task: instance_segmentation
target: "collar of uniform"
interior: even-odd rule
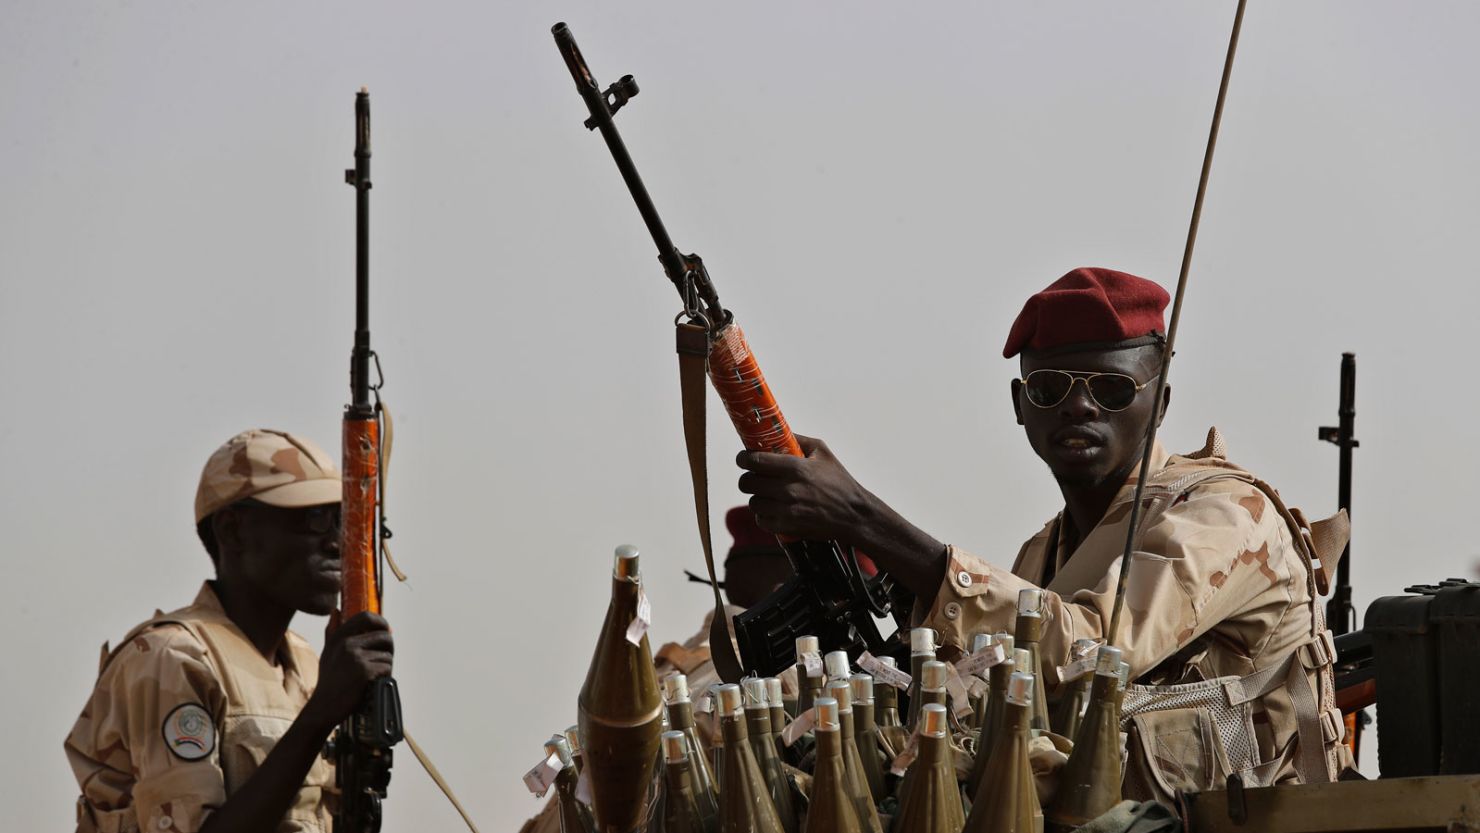
[[[200,589],[190,606],[207,615],[201,618],[208,618],[223,621],[230,621],[229,617],[215,592],[211,582],[208,580],[203,582]]]

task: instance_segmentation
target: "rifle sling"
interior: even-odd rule
[[[704,555],[715,603],[709,634],[711,659],[719,678],[728,683],[738,683],[742,675],[742,669],[731,638],[728,618],[720,592],[713,556],[707,477],[706,444],[706,384],[709,343],[708,330],[702,326],[681,322],[676,324],[676,350],[678,355],[684,435],[693,488],[696,516]]]

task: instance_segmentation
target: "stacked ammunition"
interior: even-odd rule
[[[578,704],[579,724],[550,739],[531,787],[554,788],[562,833],[939,833],[1072,830],[1112,808],[1120,800],[1119,707],[1128,668],[1115,647],[1076,643],[1069,666],[1058,670],[1053,728],[1073,733],[1073,751],[1053,785],[1039,783],[1030,761],[1036,738],[1048,732],[1047,681],[1037,651],[1042,632],[1041,590],[1023,591],[1014,633],[976,634],[968,655],[927,628],[909,632],[909,675],[902,674],[894,657],[861,658],[870,675],[842,650],[824,654],[816,636],[797,638],[797,667],[778,678],[752,678],[691,692],[688,676],[670,673],[659,685],[646,634],[648,615],[635,548],[616,551],[611,600]],[[1040,789],[1053,799],[1041,806]]]

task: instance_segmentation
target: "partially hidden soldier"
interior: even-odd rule
[[[1126,694],[1122,724],[1131,735],[1125,797],[1169,799],[1172,793],[1220,787],[1235,772],[1249,785],[1329,781],[1347,764],[1340,715],[1333,703],[1333,646],[1319,603],[1347,535],[1344,515],[1311,526],[1258,477],[1229,461],[1224,439],[1215,427],[1201,450],[1175,456],[1154,445],[1118,640],[1137,682]],[[800,438],[806,458],[749,452],[739,454],[740,481],[762,526],[779,534],[844,541],[866,551],[916,596],[916,623],[939,630],[946,658],[969,650],[973,634],[1012,628],[1021,589],[1042,587],[1042,672],[1052,686],[1076,639],[1105,639],[1164,338],[1165,291],[1152,281],[1104,268],[1076,269],[1029,299],[1012,328],[1002,355],[1019,358],[1020,374],[1011,381],[1012,405],[1032,447],[1058,482],[1066,507],[1023,545],[1010,572],[938,540],[911,524],[854,479],[821,440]]]
[[[215,579],[206,581],[190,606],[157,615],[130,631],[112,651],[104,644],[98,680],[64,746],[79,784],[78,830],[88,833],[267,831],[329,833],[334,800],[334,768],[320,754],[330,733],[355,707],[367,683],[392,671],[393,643],[386,620],[368,612],[341,623],[328,637],[322,659],[288,625],[297,612],[323,616],[334,612],[340,588],[339,533],[340,476],[332,459],[314,443],[284,431],[250,430],[233,437],[208,458],[195,498],[196,530],[215,567]]]

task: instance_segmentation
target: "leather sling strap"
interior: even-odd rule
[[[676,326],[676,347],[679,363],[683,427],[694,496],[695,511],[704,555],[715,603],[709,634],[711,660],[719,678],[727,683],[738,683],[742,675],[741,665],[735,651],[715,569],[711,533],[707,478],[706,443],[706,382],[709,347],[708,330],[702,326],[680,322]]]

